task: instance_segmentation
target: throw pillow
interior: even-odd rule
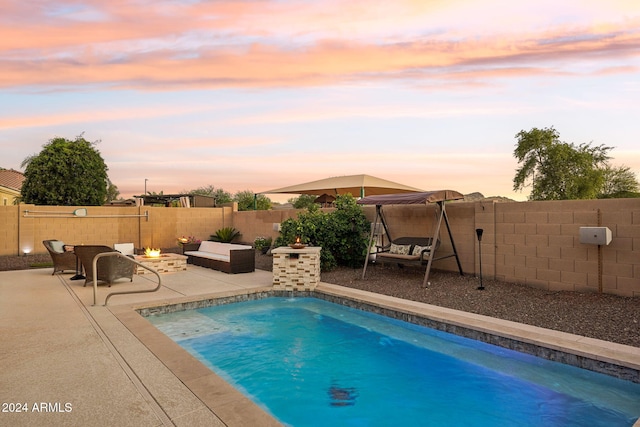
[[[423,250],[430,250],[431,248],[431,246],[421,246],[415,245],[412,252],[412,255],[417,256],[419,256]]]
[[[51,243],[50,243],[53,250],[58,253],[63,253],[64,251],[64,242],[60,241],[51,241]]]
[[[411,245],[397,245],[392,243],[389,252],[392,254],[404,255],[408,255],[410,252]]]

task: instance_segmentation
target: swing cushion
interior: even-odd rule
[[[416,261],[420,261],[420,256],[418,255],[408,255],[396,254],[388,252],[382,252],[377,254],[377,259],[378,257],[381,261],[384,257],[385,258],[389,259],[395,262]]]
[[[390,247],[389,252],[391,254],[403,255],[407,255],[411,254],[411,246],[413,245],[400,245],[393,243],[392,243]]]

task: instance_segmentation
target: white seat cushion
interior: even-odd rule
[[[114,249],[124,255],[134,255],[134,244],[132,243],[122,243],[120,244],[114,244]]]
[[[203,241],[200,245],[198,252],[212,253],[227,256],[229,256],[231,250],[244,249],[251,249],[251,246],[245,245],[225,243],[210,241]]]

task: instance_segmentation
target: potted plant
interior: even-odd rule
[[[188,236],[188,237],[183,236],[177,239],[183,255],[185,251],[190,251],[197,250],[201,242],[201,240],[196,238],[192,236]]]
[[[236,238],[241,236],[241,233],[233,227],[225,227],[216,231],[215,234],[210,236],[210,240],[225,243],[230,243]]]
[[[258,236],[254,241],[254,245],[256,250],[260,251],[264,254],[266,254],[271,246],[272,242],[272,238],[270,237],[266,237]]]

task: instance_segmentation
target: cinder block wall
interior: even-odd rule
[[[70,215],[77,207],[40,206],[26,205],[20,205],[19,226],[19,246],[11,249],[20,253],[30,250],[34,253],[47,253],[41,242],[48,239],[59,239],[71,244],[105,244],[110,245],[120,242],[136,242],[132,237],[138,238],[138,225],[139,219],[130,217],[124,218],[118,217],[124,215],[138,215],[138,208],[120,208],[86,207],[90,216],[84,217]],[[121,236],[127,237],[127,240],[121,240]],[[25,210],[30,211],[25,217]]]
[[[446,256],[454,254],[453,248],[454,244],[464,273],[475,274],[475,239],[475,208],[473,204],[467,203],[447,203],[445,207],[451,232],[451,238],[445,220],[440,223],[440,245],[436,257]],[[389,234],[384,241],[401,237],[430,237],[434,235],[437,222],[439,209],[433,204],[427,205],[411,205],[383,206],[382,211],[389,230]],[[448,257],[433,263],[433,268],[457,272],[458,268],[455,257]],[[375,221],[375,206],[366,206],[365,212],[368,219]]]
[[[454,202],[445,204],[455,245],[465,274],[478,275],[480,271],[479,251],[482,250],[482,273],[484,277],[494,277],[500,280],[523,284],[552,291],[598,291],[625,296],[640,296],[640,199],[611,199],[601,200],[503,203],[489,202]],[[436,210],[435,205],[404,205],[383,207],[392,238],[407,236],[432,236]],[[300,211],[248,212],[235,212],[234,223],[243,233],[242,241],[251,242],[258,235],[278,235],[272,232],[273,224],[295,215]],[[579,229],[584,226],[606,226],[612,231],[613,240],[609,246],[598,246],[580,243]],[[440,234],[441,239],[440,256],[453,253],[453,248],[444,222]],[[434,269],[457,271],[457,265],[453,257],[434,262]],[[375,207],[367,206],[364,211],[370,221],[375,219]],[[476,229],[483,229],[482,241],[478,243]]]
[[[530,202],[524,203],[506,203],[496,204],[496,279],[526,284],[548,290],[597,291],[627,296],[640,296],[640,199],[612,199],[606,200]],[[606,226],[613,232],[611,245],[602,246],[580,243],[579,229],[584,226]]]
[[[296,218],[300,212],[304,212],[306,210],[293,210],[244,211],[240,212],[235,212],[233,222],[235,228],[239,230],[242,234],[239,240],[252,245],[256,237],[270,237],[275,241],[279,234],[277,227],[282,222],[291,217]]]
[[[446,208],[455,245],[465,274],[479,275],[479,248],[482,252],[482,271],[484,276],[510,282],[521,283],[547,290],[598,291],[625,296],[640,296],[640,199],[611,199],[604,200],[497,203],[493,202],[447,203]],[[251,244],[257,236],[278,237],[273,225],[300,214],[300,210],[284,210],[237,212],[232,207],[218,208],[106,207],[88,207],[88,218],[70,217],[24,218],[24,209],[51,212],[73,212],[75,207],[0,206],[0,255],[17,255],[28,249],[34,253],[46,253],[40,241],[53,238],[74,244],[105,244],[110,246],[119,242],[133,242],[138,247],[171,248],[177,246],[176,238],[191,235],[204,241],[219,228],[231,226],[243,233],[239,241]],[[384,206],[385,215],[393,238],[407,236],[432,236],[437,207],[433,205]],[[580,243],[579,230],[581,226],[605,226],[612,231],[611,245],[601,246]],[[443,221],[440,234],[441,240],[440,255],[452,254],[453,246]],[[453,257],[434,262],[434,269],[458,271]],[[376,208],[369,206],[364,208],[367,216],[373,222]],[[475,231],[483,228],[483,240],[478,243]],[[149,221],[144,217],[131,217],[149,212]]]
[[[19,222],[19,216],[20,210],[18,206],[10,205],[4,206],[0,204],[0,255],[10,254],[15,255],[19,244],[19,235],[20,235],[18,226]]]
[[[36,206],[24,205],[0,207],[0,236],[6,236],[0,243],[0,255],[22,255],[26,252],[33,253],[47,253],[41,242],[48,239],[57,239],[72,244],[103,244],[111,247],[114,243],[133,242],[136,247],[172,248],[177,247],[177,238],[184,236],[192,236],[205,241],[219,229],[233,224],[233,207],[215,208],[199,208],[129,207],[86,207],[88,215],[84,218],[70,215],[77,207]],[[25,210],[31,211],[25,216]]]

